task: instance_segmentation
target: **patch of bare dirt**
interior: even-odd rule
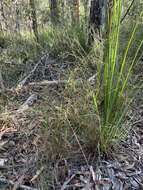
[[[41,119],[39,115],[34,115],[30,112],[26,114],[22,113],[18,114],[13,117],[8,116],[3,119],[2,118],[0,122],[1,127],[0,132],[0,186],[7,188],[6,187],[10,184],[4,184],[3,181],[4,179],[13,182],[14,186],[17,185],[18,188],[20,184],[30,186],[32,187],[35,186],[35,181],[37,180],[33,180],[31,179],[35,176],[38,169],[38,161],[39,159],[38,150],[40,147],[41,139],[39,134],[40,128],[40,123]]]

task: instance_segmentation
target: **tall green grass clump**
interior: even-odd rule
[[[120,34],[121,24],[120,26],[122,7],[122,1],[118,0],[112,0],[112,6],[108,7],[107,16],[107,24],[106,26],[107,30],[105,42],[104,55],[104,63],[103,86],[103,108],[100,110],[97,101],[98,100],[99,92],[93,97],[96,108],[100,115],[100,149],[104,152],[106,152],[109,145],[115,140],[122,138],[124,133],[123,126],[124,120],[130,104],[132,98],[129,98],[128,93],[128,81],[131,75],[133,68],[136,63],[138,58],[138,54],[140,49],[143,44],[143,40],[142,39],[135,52],[131,62],[128,62],[128,56],[131,47],[133,43],[134,39],[138,26],[138,22],[136,22],[132,32],[122,56],[119,56],[120,52],[119,53],[120,43]]]

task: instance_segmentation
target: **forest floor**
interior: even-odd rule
[[[56,102],[60,93],[63,89],[67,79],[59,80],[59,78],[64,72],[66,66],[63,64],[53,64],[53,61],[48,58],[43,59],[48,61],[48,67],[43,66],[49,74],[43,76],[50,76],[50,78],[41,78],[41,67],[39,63],[29,74],[16,88],[6,89],[5,94],[1,94],[2,101],[5,102],[4,110],[0,116],[0,189],[11,189],[36,190],[41,189],[45,190],[52,189],[62,189],[60,190],[76,189],[89,190],[87,189],[116,190],[127,190],[131,189],[138,190],[143,189],[143,98],[142,96],[143,92],[142,88],[137,95],[129,115],[129,126],[131,129],[127,138],[125,141],[121,141],[109,154],[103,157],[92,152],[84,152],[80,146],[72,153],[64,157],[62,156],[52,160],[49,160],[48,146],[46,141],[48,137],[45,135],[45,129],[43,126],[44,119],[42,109],[49,109],[58,102]],[[143,77],[142,65],[141,63],[139,70],[140,77]]]

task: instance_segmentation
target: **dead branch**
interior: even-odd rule
[[[70,81],[66,80],[56,80],[52,81],[44,80],[45,81],[37,82],[32,82],[27,85],[30,86],[47,86],[60,85],[64,85],[68,83]]]
[[[30,80],[38,69],[41,64],[43,64],[43,61],[46,59],[47,55],[47,54],[42,57],[41,58],[38,62],[30,72],[28,75],[28,76],[25,77],[18,85],[18,87],[23,87],[21,86],[27,85]]]
[[[64,85],[69,83],[71,81],[67,80],[52,80],[54,81],[42,80],[44,81],[36,82],[32,82],[27,85],[27,86],[31,87],[36,86],[49,86],[60,85]],[[87,80],[90,84],[91,83],[95,82],[96,76],[96,74],[94,75]],[[75,82],[80,83],[82,82],[82,79],[76,79]],[[21,86],[20,88],[22,88]]]
[[[3,185],[8,185],[14,187],[15,183],[13,181],[2,178],[0,178],[0,183],[1,187]],[[20,185],[18,188],[21,190],[38,190],[38,189],[24,185]]]
[[[5,88],[5,93],[16,93],[23,89],[24,87],[28,88],[26,87],[31,87],[46,86],[64,85],[68,84],[71,81],[67,80],[55,80],[51,81],[45,80],[38,82],[27,82],[29,81],[29,77],[31,77],[30,73],[26,78],[21,81],[15,89],[14,87],[10,89]],[[91,84],[95,83],[96,79],[96,76],[98,75],[94,74],[93,76],[88,79],[87,78],[87,82],[89,82]],[[83,80],[81,79],[76,79],[75,82],[80,83],[82,83]],[[34,69],[33,69],[34,71],[37,67]],[[33,71],[30,72],[32,73],[35,71],[31,72]]]
[[[35,72],[39,69],[40,65],[44,65],[42,64],[45,63],[45,59],[47,60],[48,58],[48,63],[54,60],[50,60],[49,57],[50,56],[44,55],[38,62],[30,72],[18,85],[16,89],[20,89],[24,86],[26,85],[29,86],[34,86],[41,85],[39,86],[51,85],[66,84],[69,82],[66,80],[61,80],[49,81],[45,80],[40,82],[30,82],[30,79],[34,76]],[[94,78],[95,80],[96,75],[94,75],[88,79],[89,83],[90,81],[93,82]]]

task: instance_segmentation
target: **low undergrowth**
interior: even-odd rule
[[[7,128],[11,128],[11,126],[22,128],[25,133],[27,126],[28,131],[35,129],[33,146],[35,141],[39,143],[38,149],[34,150],[38,156],[38,154],[41,154],[40,164],[43,166],[44,163],[48,169],[45,170],[45,176],[41,186],[42,186],[46,178],[45,185],[47,189],[47,181],[53,178],[52,182],[53,182],[52,186],[54,186],[55,178],[51,175],[51,169],[50,166],[58,160],[69,160],[64,158],[78,159],[78,154],[83,158],[88,166],[88,156],[91,157],[100,158],[97,156],[102,155],[105,156],[111,153],[118,143],[126,138],[131,127],[133,126],[128,115],[131,110],[131,106],[137,92],[142,87],[141,81],[139,81],[142,76],[136,79],[133,79],[132,73],[134,72],[134,69],[142,57],[143,39],[142,39],[142,25],[139,18],[134,24],[134,26],[130,26],[130,34],[128,25],[127,30],[121,23],[122,1],[119,0],[115,0],[111,11],[109,6],[107,25],[105,26],[106,33],[103,35],[104,39],[96,35],[95,36],[92,45],[88,46],[88,33],[86,24],[81,22],[79,26],[64,25],[59,28],[56,26],[50,26],[46,29],[39,31],[39,42],[35,42],[33,34],[25,32],[16,35],[7,34],[0,34],[0,70],[2,75],[2,81],[7,89],[6,91],[0,91],[0,112],[1,112],[1,116],[4,115],[4,121],[2,117],[1,125]],[[49,77],[50,79],[47,79],[45,76],[42,78],[39,73],[31,79],[35,83],[35,86],[24,86],[26,87],[19,90],[19,92],[12,90],[9,88],[17,86],[20,80],[32,70],[44,53],[50,61],[42,65],[49,75],[52,73],[54,77]],[[38,99],[34,108],[31,106],[30,112],[28,112],[27,117],[25,117],[25,113],[20,113],[18,120],[13,123],[14,116],[11,120],[7,117],[16,112],[16,111],[32,93],[38,94]],[[59,79],[59,85],[44,86],[39,86],[42,79],[45,77],[47,80]],[[32,118],[29,124],[27,124],[28,116],[35,116]],[[67,83],[60,85],[60,80],[67,80]],[[19,120],[24,124],[18,123]],[[63,71],[60,73],[60,68]],[[35,124],[32,126],[34,120]],[[46,172],[50,171],[48,175]],[[38,86],[36,82],[38,80]],[[138,81],[136,86],[136,81]]]
[[[120,41],[121,27],[120,23],[121,17],[121,3],[119,0],[115,0],[115,8],[114,6],[111,14],[109,9],[106,38],[103,41],[96,36],[91,47],[88,46],[87,37],[87,32],[83,23],[79,26],[63,28],[50,28],[39,33],[39,44],[35,43],[33,36],[29,34],[11,38],[10,39],[8,34],[2,41],[6,39],[6,43],[3,43],[1,60],[2,64],[2,72],[5,81],[8,81],[8,86],[11,86],[19,81],[23,76],[26,73],[33,68],[34,63],[42,53],[46,51],[55,58],[64,60],[68,64],[73,64],[71,75],[69,75],[69,83],[60,95],[61,100],[59,105],[54,105],[50,113],[46,113],[44,125],[47,131],[48,141],[52,154],[57,153],[57,149],[61,152],[72,149],[74,144],[75,146],[90,147],[99,152],[108,153],[113,144],[125,137],[126,133],[125,123],[126,115],[133,98],[128,87],[128,81],[131,76],[134,65],[138,62],[138,56],[143,43],[141,39],[131,60],[127,58],[130,53],[130,48],[134,42],[134,38],[138,28],[138,21],[135,25],[123,53],[120,52]],[[95,73],[95,81],[90,83],[86,80]]]
[[[19,34],[14,34],[12,35],[8,33],[4,34],[6,35],[1,34],[0,37],[1,46],[0,55],[1,55],[0,60],[1,64],[0,69],[1,69],[3,78],[5,82],[5,85],[9,87],[14,86],[23,76],[23,75],[33,67],[33,63],[36,58],[38,58],[38,53],[36,45],[32,36],[27,36],[25,37]]]
[[[96,67],[97,58],[99,58],[99,55],[93,59],[93,55],[98,55],[94,53],[95,48],[89,47],[87,43],[87,33],[84,24],[79,25],[81,26],[75,26],[73,27],[69,26],[60,28],[60,29],[55,26],[49,28],[44,30],[39,31],[39,43],[35,42],[34,37],[32,33],[24,32],[20,34],[14,34],[12,35],[8,33],[3,34],[3,33],[0,34],[0,38],[1,56],[0,60],[2,73],[6,86],[12,86],[19,82],[23,77],[26,74],[33,68],[36,63],[44,53],[48,54],[56,60],[61,60],[67,64],[67,66],[74,65],[82,65],[85,69],[87,65],[92,68],[92,69]],[[98,43],[96,46],[100,44]],[[98,49],[99,52],[99,46]],[[100,52],[97,53],[100,54]],[[96,49],[97,51],[97,46]]]
[[[96,72],[95,86],[87,85],[85,81],[80,85],[80,89],[76,83],[76,79],[69,79],[69,87],[65,89],[63,96],[65,100],[60,106],[56,106],[51,116],[47,116],[45,120],[44,126],[47,126],[53,144],[60,149],[70,151],[73,147],[78,145],[82,153],[82,148],[88,147],[92,147],[92,150],[107,154],[117,142],[125,138],[130,127],[126,127],[126,117],[127,115],[135,95],[133,92],[134,86],[132,86],[132,90],[129,89],[129,80],[132,75],[133,67],[138,63],[139,57],[139,53],[143,44],[143,39],[138,43],[135,38],[139,22],[135,23],[124,51],[121,56],[120,51],[120,41],[121,25],[120,26],[122,1],[116,0],[115,5],[112,10],[112,14],[109,9],[107,28],[108,28],[104,44],[104,48],[102,49],[102,45],[100,44],[101,49],[99,62],[96,63]],[[134,43],[137,43],[138,45],[131,60],[127,58],[130,54],[130,49]],[[94,52],[92,60],[97,56],[97,51]],[[82,76],[86,75],[84,70]],[[50,147],[54,147],[52,144]]]

